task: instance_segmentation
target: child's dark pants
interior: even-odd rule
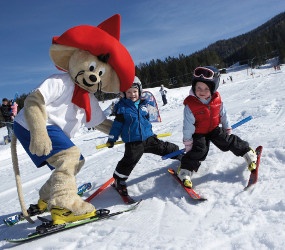
[[[134,142],[125,143],[125,152],[123,157],[118,163],[114,174],[114,178],[120,178],[126,180],[144,153],[150,153],[162,156],[178,150],[180,148],[175,144],[168,142],[160,140],[155,136],[150,136],[147,140]]]
[[[181,168],[197,172],[201,164],[201,161],[205,160],[209,151],[210,143],[211,142],[222,151],[230,151],[237,156],[242,156],[250,150],[249,144],[245,141],[235,135],[227,135],[226,131],[220,127],[216,127],[213,131],[205,135],[201,134],[193,134],[193,145],[192,149],[183,156],[181,162]]]

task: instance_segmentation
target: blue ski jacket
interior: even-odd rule
[[[123,98],[114,106],[115,116],[116,116],[110,131],[109,136],[109,141],[117,141],[120,135],[124,143],[139,141],[143,141],[150,137],[154,135],[152,129],[152,125],[149,120],[149,113],[147,108],[148,102],[145,100],[140,100],[140,101],[137,107],[133,101],[129,99]]]

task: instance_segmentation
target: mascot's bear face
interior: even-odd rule
[[[53,37],[52,44],[50,50],[50,56],[57,68],[69,73],[75,84],[88,92],[93,93],[99,90],[106,93],[117,93],[126,91],[132,85],[135,74],[135,65],[128,51],[119,41],[120,35],[120,15],[116,14],[103,22],[97,26],[81,25],[73,27],[63,33],[62,35]]]
[[[81,50],[79,49],[74,52],[70,58],[69,62],[68,71],[70,75],[74,82],[82,88],[86,90],[91,93],[95,93],[98,89],[106,93],[110,92],[117,93],[120,91],[120,81],[116,73],[112,67],[108,63],[109,55],[94,56],[87,51]]]

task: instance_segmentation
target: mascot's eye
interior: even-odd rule
[[[105,68],[100,68],[98,72],[99,76],[105,75],[104,74],[105,72]]]
[[[96,62],[92,62],[89,66],[89,70],[92,71],[94,71],[96,67]]]

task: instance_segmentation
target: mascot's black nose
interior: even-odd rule
[[[96,82],[97,81],[97,77],[94,75],[90,75],[89,78],[92,82]]]

